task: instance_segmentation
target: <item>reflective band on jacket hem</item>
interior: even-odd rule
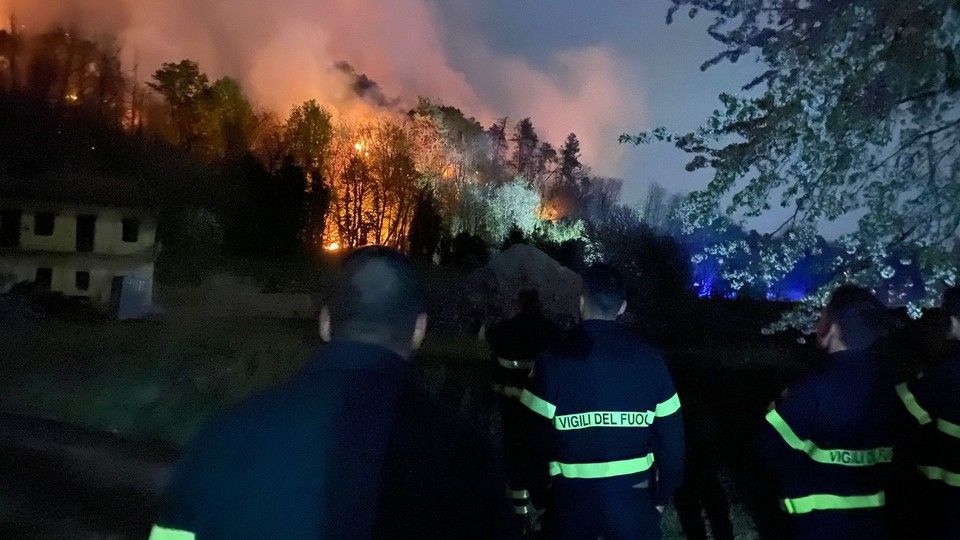
[[[524,389],[520,397],[520,401],[534,412],[543,416],[548,419],[553,419],[556,412],[556,406],[546,401],[532,393],[528,390]]]
[[[654,462],[654,454],[650,453],[646,456],[637,458],[615,461],[596,463],[569,463],[550,462],[550,474],[554,476],[561,475],[567,478],[596,479],[633,474],[646,471],[651,468]]]
[[[798,498],[781,500],[784,510],[790,514],[803,514],[821,510],[846,510],[885,507],[885,492],[881,491],[874,494],[868,495],[843,496],[828,494],[816,494]]]
[[[149,536],[149,540],[195,540],[196,536],[193,532],[182,530],[162,527],[158,525],[154,525]]]
[[[948,435],[956,438],[960,438],[960,425],[955,424],[951,422],[942,419],[938,419],[936,424],[938,430]]]
[[[822,449],[818,447],[810,440],[801,440],[781,416],[775,408],[766,415],[766,420],[781,436],[788,446],[796,450],[806,453],[810,458],[818,463],[856,467],[863,466],[871,466],[884,463],[891,463],[893,456],[893,447],[882,447],[857,450],[835,449]]]
[[[655,409],[655,413],[657,417],[663,417],[668,416],[676,412],[682,407],[678,396],[675,392],[673,396],[664,402],[657,405]]]
[[[954,473],[938,467],[930,466],[917,466],[918,470],[928,479],[936,481],[941,481],[952,487],[960,487],[960,473]]]
[[[512,360],[500,357],[498,357],[497,360],[498,364],[503,367],[509,369],[522,369],[529,370],[533,367],[534,363],[533,361],[524,361]]]
[[[897,394],[907,409],[917,420],[920,424],[924,425],[930,423],[932,419],[928,412],[921,406],[914,395],[909,389],[907,383],[902,383],[895,386]]]
[[[638,428],[649,427],[654,421],[657,415],[652,411],[639,412],[621,411],[593,411],[564,415],[559,415],[554,418],[554,426],[559,430],[571,430],[595,427],[617,427]]]

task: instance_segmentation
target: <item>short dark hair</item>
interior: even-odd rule
[[[591,308],[605,315],[616,315],[626,298],[624,281],[620,272],[610,265],[603,263],[595,263],[582,273],[583,285],[583,296],[585,301]]]
[[[541,306],[538,289],[527,288],[519,291],[517,300],[520,313],[529,314],[536,314],[541,312]]]
[[[960,287],[951,287],[944,292],[942,306],[947,315],[953,317],[960,317]]]
[[[824,310],[829,323],[837,324],[840,330],[841,339],[849,348],[860,350],[869,348],[878,340],[887,334],[890,324],[890,316],[885,306],[869,291],[861,287],[846,285],[835,290]]]
[[[382,246],[370,246],[357,249],[348,255],[342,262],[335,292],[327,305],[330,312],[333,335],[337,339],[350,339],[359,335],[377,337],[385,345],[401,345],[410,338],[418,315],[424,312],[424,304],[421,290],[413,268],[407,257],[398,251]]]

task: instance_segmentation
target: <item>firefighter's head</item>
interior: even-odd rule
[[[582,274],[583,284],[583,290],[580,301],[581,315],[584,320],[614,320],[625,311],[627,305],[624,282],[621,274],[612,266],[602,263],[594,263]]]
[[[943,297],[943,308],[948,318],[947,329],[947,338],[954,340],[960,340],[960,287],[953,287],[946,290]]]
[[[828,303],[822,312],[816,328],[819,346],[831,353],[846,350],[861,350],[870,348],[875,342],[886,334],[889,324],[889,315],[884,305],[866,289],[854,286],[842,286],[833,293]]]
[[[355,250],[344,259],[334,294],[320,311],[320,335],[326,341],[355,341],[377,345],[390,349],[405,357],[418,348],[425,336],[427,321],[422,295],[412,267],[406,256],[395,250],[380,246],[371,246]]]
[[[519,313],[529,315],[541,314],[541,305],[538,290],[531,288],[527,288],[521,290],[518,294],[517,301]]]

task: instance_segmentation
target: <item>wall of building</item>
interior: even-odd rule
[[[50,290],[69,296],[89,297],[93,304],[105,306],[110,305],[112,282],[115,277],[131,276],[145,281],[147,299],[152,298],[156,225],[156,218],[152,213],[134,209],[42,202],[4,201],[2,207],[21,210],[19,247],[0,249],[0,292],[22,281],[35,282],[38,268],[51,268]],[[77,216],[95,216],[93,252],[77,252]],[[35,229],[35,214],[49,212],[55,215],[52,235],[37,235]],[[123,220],[131,218],[139,221],[137,240],[132,242],[123,241]],[[89,284],[86,290],[77,289],[77,272],[89,272]]]
[[[8,208],[20,208],[22,212],[21,223],[20,250],[30,250],[76,252],[77,216],[86,215],[96,216],[93,252],[103,254],[153,256],[156,233],[156,219],[151,213],[133,209],[77,205],[69,206],[55,203],[33,202],[5,204]],[[35,234],[35,213],[51,212],[55,214],[53,234],[48,237]],[[137,242],[127,242],[122,239],[123,220],[129,218],[137,219],[139,222]]]
[[[130,276],[145,280],[148,291],[148,298],[152,296],[154,265],[153,261],[117,258],[108,258],[78,254],[63,255],[32,252],[33,253],[7,254],[0,256],[0,275],[8,276],[7,288],[18,282],[35,281],[38,268],[51,268],[52,274],[50,290],[69,296],[88,297],[94,304],[107,306],[110,302],[112,281],[114,277]],[[89,272],[90,276],[88,290],[79,290],[76,286],[76,273],[82,271]]]

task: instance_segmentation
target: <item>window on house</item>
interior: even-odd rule
[[[75,288],[80,291],[88,291],[90,284],[90,273],[87,271],[77,271],[75,275]]]
[[[34,234],[38,236],[50,236],[54,233],[55,218],[55,214],[48,212],[39,212],[34,215]]]
[[[41,267],[36,270],[35,284],[38,289],[43,290],[50,290],[52,283],[52,268],[47,268]]]
[[[15,210],[11,209],[5,209],[0,212],[0,247],[15,247],[19,246],[21,221],[21,212],[19,209]]]
[[[122,240],[125,242],[137,242],[139,235],[139,227],[140,223],[138,219],[130,218],[122,220]]]

